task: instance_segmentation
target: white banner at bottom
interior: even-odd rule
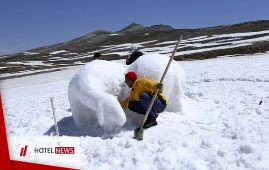
[[[80,138],[76,137],[59,137],[59,144],[56,137],[52,137],[48,136],[49,137],[7,137],[10,157],[11,160],[41,164],[56,166],[69,168],[80,169],[79,162],[80,164]]]

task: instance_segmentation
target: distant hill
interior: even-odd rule
[[[192,60],[212,58],[222,56],[234,56],[239,55],[261,53],[269,51],[269,20],[260,20],[258,21],[253,21],[232,25],[226,25],[195,29],[175,29],[170,26],[160,24],[149,27],[145,27],[136,23],[132,23],[126,27],[116,32],[97,30],[86,35],[67,42],[36,48],[20,53],[10,55],[0,56],[0,72],[1,70],[0,80],[3,79],[40,73],[53,71],[66,68],[77,65],[82,65],[92,60],[93,53],[99,51],[105,60],[111,60],[120,59],[122,55],[127,53],[131,44],[136,44],[143,53],[155,52],[170,55],[179,36],[183,34],[183,40],[179,50],[175,58],[177,60]]]

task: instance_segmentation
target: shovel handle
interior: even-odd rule
[[[183,37],[181,34],[180,38],[179,38],[175,48],[174,49],[174,50],[171,57],[170,58],[169,62],[168,63],[164,72],[160,81],[160,83],[162,83],[166,75],[171,64],[176,52],[181,41]]]
[[[176,52],[179,45],[181,41],[183,36],[181,35],[177,42],[176,47],[175,47],[171,57],[170,58],[170,59],[163,74],[161,79],[159,83],[162,83],[166,75],[171,64]],[[143,121],[140,126],[139,129],[142,129],[147,118],[153,104],[156,98],[158,93],[159,93],[159,89],[157,89],[157,90],[154,94],[149,106],[145,115]]]

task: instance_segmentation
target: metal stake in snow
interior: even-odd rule
[[[51,97],[51,102],[52,108],[54,119],[55,126],[57,138],[58,146],[60,146],[59,138],[59,134],[58,127],[56,119],[54,106],[53,99],[53,97]]]

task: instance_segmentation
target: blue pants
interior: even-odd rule
[[[130,101],[129,104],[128,108],[133,111],[138,113],[141,114],[145,115],[146,112],[148,108],[153,97],[153,96],[146,93],[140,93],[139,97],[140,99],[140,101]],[[158,98],[156,98],[151,109],[149,113],[149,116],[153,116],[155,114],[160,113],[164,111],[166,107],[166,103],[165,102],[161,102]]]

